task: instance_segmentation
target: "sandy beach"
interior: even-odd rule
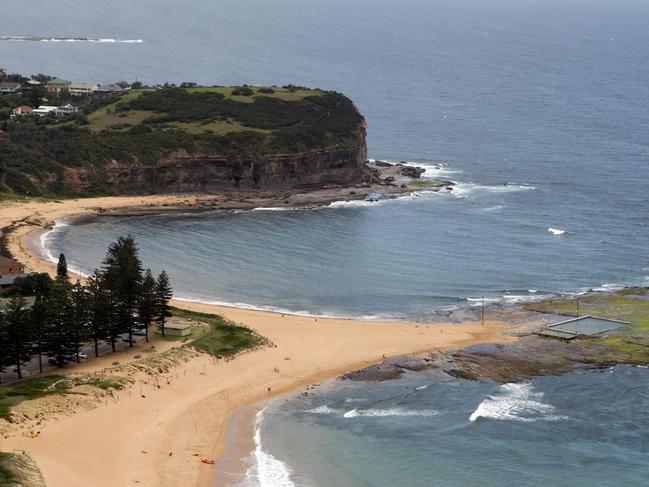
[[[48,486],[82,486],[148,485],[153,486],[214,485],[214,467],[202,463],[195,454],[216,459],[223,454],[226,423],[231,415],[240,408],[379,362],[385,358],[464,346],[482,342],[503,342],[515,339],[507,335],[508,325],[502,322],[468,323],[449,325],[314,318],[177,301],[173,305],[192,310],[220,314],[233,321],[245,324],[271,340],[275,346],[247,353],[227,362],[200,355],[172,371],[176,379],[159,387],[137,384],[128,391],[121,391],[119,401],[44,424],[41,437],[33,439],[18,434],[3,440],[2,450],[24,449],[32,455],[43,473]],[[168,206],[196,204],[196,196],[111,197],[52,202],[0,203],[0,228],[13,227],[7,239],[7,247],[15,257],[34,271],[51,271],[51,265],[30,249],[28,238],[31,233],[50,227],[55,221],[117,208],[152,205]],[[112,359],[110,355],[85,365],[100,368]]]

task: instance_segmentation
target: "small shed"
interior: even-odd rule
[[[178,321],[179,320],[172,320],[164,325],[165,334],[171,336],[188,336],[192,333],[191,324]]]

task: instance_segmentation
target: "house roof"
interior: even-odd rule
[[[20,263],[12,259],[2,256],[0,256],[0,265],[17,264],[19,264]]]
[[[0,88],[13,88],[15,89],[20,87],[20,83],[14,82],[0,82]]]
[[[111,85],[107,86],[100,86],[97,90],[97,91],[102,92],[120,92],[125,91],[124,89],[119,86],[115,85]]]
[[[97,88],[99,86],[96,84],[76,83],[71,83],[73,84],[69,84],[68,89],[72,90],[76,89],[87,90],[92,90]]]
[[[32,111],[33,109],[33,107],[25,105],[22,105],[15,108],[16,110],[25,111]]]
[[[72,84],[68,81],[59,78],[55,78],[50,80],[46,83],[49,85],[68,85]]]

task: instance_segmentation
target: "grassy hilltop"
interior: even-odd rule
[[[53,196],[79,194],[65,180],[74,169],[86,170],[93,183],[80,194],[94,195],[111,193],[104,183],[104,168],[113,162],[122,165],[153,165],[171,153],[182,150],[189,154],[221,156],[234,161],[249,161],[264,165],[265,157],[276,154],[294,154],[312,150],[352,147],[362,143],[364,120],[351,101],[340,93],[295,87],[244,87],[167,87],[159,89],[133,89],[114,99],[93,102],[81,107],[81,112],[67,117],[49,117],[21,116],[5,123],[5,132],[0,134],[0,193]]]

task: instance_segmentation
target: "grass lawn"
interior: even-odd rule
[[[224,120],[220,121],[203,123],[194,123],[178,122],[169,124],[169,126],[180,129],[193,134],[198,134],[210,131],[220,135],[224,135],[235,132],[248,131],[267,133],[272,132],[269,130],[247,127],[238,122],[229,120]]]
[[[100,131],[116,125],[125,125],[130,126],[137,125],[155,114],[154,112],[142,110],[131,110],[127,112],[111,113],[106,113],[102,116],[97,118],[89,119],[90,122],[88,126],[92,131]]]
[[[300,100],[308,96],[318,95],[324,93],[324,91],[312,89],[304,89],[292,91],[284,88],[273,87],[274,93],[263,93],[259,91],[265,87],[253,86],[249,87],[254,91],[254,95],[248,96],[241,96],[232,94],[234,87],[199,87],[186,89],[190,92],[214,92],[223,94],[227,98],[242,102],[252,102],[256,96],[265,96],[280,99],[286,101],[291,101]]]
[[[109,110],[110,111],[114,112],[115,107],[118,103],[127,102],[135,99],[139,97],[146,91],[153,91],[151,90],[138,89],[134,90],[131,90],[127,93],[123,95],[116,101],[97,110],[93,112],[88,115],[88,119],[92,126],[92,123],[97,121],[108,114]]]
[[[237,324],[217,315],[189,311],[176,308],[172,308],[172,314],[177,317],[207,323],[209,328],[203,328],[204,333],[191,342],[191,346],[196,349],[217,356],[231,356],[248,349],[253,349],[260,346],[270,345],[270,341],[266,338],[259,335],[252,330],[242,325]]]

